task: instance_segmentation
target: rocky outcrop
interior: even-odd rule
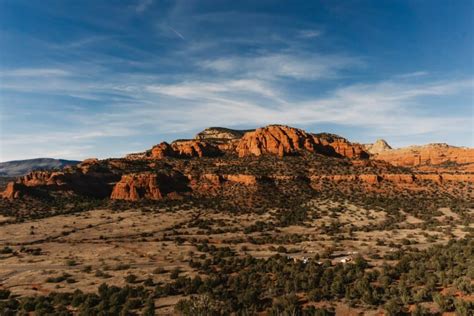
[[[165,142],[160,143],[160,144],[153,147],[149,153],[149,157],[155,159],[162,159],[166,157],[182,158],[205,157],[214,157],[222,154],[218,147],[206,142],[194,140],[182,140],[180,141],[174,141],[171,145]]]
[[[316,137],[315,141],[316,140],[320,147],[324,148],[322,153],[327,152],[327,148],[332,148],[336,154],[344,157],[351,158],[364,158],[362,159],[368,158],[368,155],[360,144],[351,143],[345,139],[341,137],[335,138],[329,138],[329,139],[322,137]]]
[[[69,167],[64,169],[64,171],[34,171],[8,184],[3,196],[10,198],[17,198],[23,196],[41,195],[44,196],[53,191],[63,191],[92,197],[103,198],[109,196],[112,188],[111,183],[117,181],[120,176],[113,173],[98,161],[85,161],[75,167]]]
[[[336,155],[351,158],[366,158],[367,156],[361,145],[351,143],[343,138],[328,134],[313,135],[299,129],[281,125],[271,125],[245,134],[241,139],[236,148],[239,157],[252,156],[260,156],[266,154],[271,154],[280,156],[293,155],[305,150],[311,152],[319,153],[332,156]]]
[[[312,137],[304,131],[286,126],[272,125],[263,128],[259,128],[253,132],[249,132],[244,135],[240,141],[236,149],[239,157],[243,157],[252,155],[256,156],[260,156],[264,154],[272,154],[282,156],[293,154],[304,149],[314,150],[314,142]]]
[[[6,187],[5,191],[3,192],[2,193],[2,197],[8,199],[15,199],[19,198],[23,195],[25,191],[25,187],[22,184],[14,182],[9,182]]]
[[[442,181],[449,181],[468,182],[473,182],[474,184],[474,174],[452,174],[443,173],[441,176]]]
[[[178,157],[192,158],[193,157],[215,157],[221,154],[220,150],[212,144],[206,142],[193,140],[186,140],[184,141],[176,141],[171,144],[172,148]]]
[[[429,181],[439,183],[448,181],[461,182],[470,182],[474,183],[474,174],[379,174],[381,175],[373,174],[366,174],[354,175],[349,174],[345,175],[318,175],[310,176],[310,181],[317,181],[324,180],[337,182],[348,181],[360,181],[365,183],[374,184],[384,181],[389,181],[394,183],[409,184],[418,181]]]
[[[365,150],[366,151],[371,154],[376,154],[381,153],[388,150],[392,149],[392,148],[386,141],[382,139],[378,139],[375,143],[371,144],[364,144],[363,146]]]
[[[382,179],[385,180],[394,182],[399,183],[413,183],[415,180],[415,176],[412,174],[382,174]]]
[[[240,195],[244,202],[247,192],[253,192],[255,198],[266,190],[274,190],[278,194],[296,191],[307,184],[316,187],[325,186],[327,181],[356,183],[369,189],[373,186],[379,188],[395,185],[407,188],[427,186],[435,187],[425,181],[447,185],[451,182],[474,182],[474,172],[464,167],[474,163],[474,149],[461,148],[440,144],[399,149],[388,149],[386,142],[378,141],[367,149],[373,153],[370,160],[363,146],[333,134],[312,134],[299,129],[281,125],[270,125],[241,135],[242,131],[213,128],[203,131],[194,140],[178,140],[169,144],[164,142],[147,151],[128,156],[124,159],[87,159],[75,166],[69,166],[59,171],[34,171],[9,183],[2,194],[4,198],[13,199],[30,196],[38,196],[50,198],[79,195],[90,197],[116,199],[133,201],[143,199],[158,200],[191,194],[195,197]],[[273,155],[283,157],[289,155],[299,156],[289,159],[239,159],[238,157],[252,156]],[[392,164],[403,166],[416,166],[416,168],[396,168]],[[214,159],[187,159],[197,157],[217,157]],[[352,160],[334,159],[344,157]],[[444,167],[430,167],[440,164]],[[163,159],[168,157],[181,159]]]
[[[195,136],[195,139],[199,140],[216,141],[216,142],[223,141],[228,141],[232,140],[239,139],[247,132],[248,132],[253,130],[236,130],[227,128],[219,127],[210,127],[202,131]]]
[[[164,173],[142,172],[143,173],[124,174],[121,178],[115,185],[110,196],[110,199],[136,201],[141,199],[160,200],[167,196],[170,197],[177,196],[181,193],[188,191],[187,183],[188,179],[178,172]]]
[[[223,179],[224,179],[231,182],[239,183],[245,185],[256,185],[258,181],[258,177],[253,175],[235,174],[230,174],[226,175],[223,175]]]
[[[163,195],[160,189],[158,180],[158,176],[155,174],[150,174],[133,174],[123,175],[121,179],[114,187],[110,197],[112,199],[125,200],[136,201],[143,198],[154,200],[159,200],[163,198]]]
[[[419,181],[430,181],[438,183],[440,183],[442,182],[442,178],[440,174],[415,174],[415,179]]]
[[[371,184],[377,184],[381,179],[379,175],[371,174],[363,174],[358,176],[358,179],[364,182]]]
[[[374,156],[374,159],[382,160],[396,166],[413,167],[427,165],[435,165],[452,163],[461,164],[470,164],[474,163],[474,149],[450,146],[446,144],[430,144],[423,146],[413,146],[404,148],[388,150],[379,153]]]
[[[145,151],[143,152],[139,152],[127,154],[124,158],[128,160],[139,160],[146,159],[147,157],[147,152]]]
[[[167,142],[163,142],[159,144],[154,146],[151,150],[149,154],[149,157],[155,159],[162,159],[166,157],[175,157],[176,154],[170,145]]]

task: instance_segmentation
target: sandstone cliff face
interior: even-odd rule
[[[163,142],[151,148],[150,157],[156,159],[162,159],[166,157],[174,157],[175,153],[171,146],[167,142]]]
[[[110,196],[110,199],[136,201],[141,199],[160,200],[168,196],[169,197],[176,196],[180,193],[187,191],[187,178],[177,172],[165,173],[141,172],[143,173],[124,174],[121,178],[115,185]]]
[[[474,149],[458,148],[440,144],[402,149],[386,149],[386,145],[377,141],[375,159],[365,159],[368,155],[363,146],[332,134],[311,134],[299,129],[280,125],[271,125],[247,133],[242,137],[234,131],[212,129],[204,131],[194,140],[180,140],[169,144],[165,142],[155,146],[151,150],[121,159],[88,159],[75,166],[69,166],[61,171],[35,171],[8,184],[2,196],[9,199],[15,199],[24,196],[55,196],[75,194],[93,197],[118,199],[135,201],[141,199],[157,200],[176,197],[184,194],[211,195],[225,194],[236,190],[256,192],[271,183],[275,188],[284,183],[285,189],[305,183],[325,181],[343,182],[352,181],[373,185],[384,182],[411,186],[424,185],[425,180],[443,185],[449,182],[474,182],[474,172],[465,171],[465,166],[474,165]],[[241,159],[237,157],[269,155],[285,156],[298,154],[305,151],[329,156],[302,155],[296,159]],[[170,159],[162,161],[164,157],[177,158],[213,157],[217,159],[191,160]],[[443,164],[443,169],[435,164],[457,161],[459,165]],[[354,158],[350,162],[329,157],[341,157]],[[407,166],[416,168],[394,168],[390,163],[400,166]],[[260,165],[266,173],[261,173]]]
[[[239,157],[244,157],[249,155],[260,156],[264,154],[272,154],[282,156],[293,154],[306,148],[310,150],[314,150],[311,136],[305,132],[301,130],[284,126],[275,125],[257,129],[256,131],[247,133],[241,139],[236,149]]]
[[[418,181],[429,181],[439,183],[452,181],[457,182],[469,182],[474,183],[474,174],[379,174],[362,174],[358,175],[318,175],[308,177],[312,181],[326,180],[335,182],[348,181],[359,181],[370,184],[376,184],[382,181],[388,181],[399,184],[409,184]]]
[[[324,140],[321,140],[321,144],[332,147],[336,153],[344,157],[353,158],[368,158],[368,156],[361,145],[357,144],[351,143],[344,139],[338,139],[333,142],[326,143]]]
[[[366,158],[367,155],[360,144],[353,144],[340,137],[333,137],[328,134],[313,135],[299,129],[280,125],[271,125],[245,134],[241,139],[236,148],[239,157],[252,156],[260,156],[264,154],[271,154],[281,156],[292,155],[304,150],[333,156],[337,155],[350,158]]]
[[[392,165],[399,166],[410,167],[428,165],[437,165],[451,162],[461,164],[470,164],[474,163],[474,149],[468,148],[455,147],[444,144],[432,144],[424,146],[415,146],[404,148],[388,150],[379,153],[374,156],[374,159],[382,160],[391,163]]]
[[[185,141],[177,141],[173,142],[171,146],[172,146],[173,150],[177,153],[178,157],[184,157],[188,158],[197,157],[213,157],[217,156],[221,154],[220,150],[212,144],[206,142],[193,140],[189,140]]]
[[[110,197],[111,199],[126,200],[136,201],[143,198],[154,200],[159,200],[163,198],[163,195],[160,189],[158,180],[158,176],[155,174],[146,173],[148,174],[135,174],[123,175],[121,179],[114,187]]]
[[[25,176],[19,178],[15,181],[9,183],[2,197],[12,198],[16,198],[27,195],[45,195],[49,191],[62,191],[73,192],[77,194],[101,198],[107,197],[110,193],[112,188],[109,183],[116,181],[118,176],[107,169],[100,165],[98,161],[84,161],[76,167],[69,167],[64,169],[64,171],[35,171],[31,172]]]
[[[38,171],[34,171],[20,178],[18,182],[24,185],[29,187],[36,186],[56,185],[59,186],[65,184],[65,176],[64,172],[58,172]]]
[[[171,145],[165,142],[161,143],[157,145],[152,148],[150,154],[150,158],[157,159],[162,159],[165,157],[183,158],[202,157],[214,157],[220,155],[221,151],[215,146],[211,144],[205,142],[194,140],[186,140],[184,141],[174,141]]]
[[[385,180],[386,180],[398,183],[413,183],[415,180],[415,176],[412,174],[382,174],[382,178]]]
[[[9,182],[5,190],[2,194],[2,197],[8,199],[15,199],[19,198],[23,195],[24,191],[24,186],[19,183],[13,182]]]

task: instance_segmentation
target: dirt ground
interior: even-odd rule
[[[179,269],[180,275],[192,275],[196,273],[188,264],[190,259],[200,255],[194,244],[206,239],[217,247],[228,246],[240,254],[249,254],[256,257],[265,258],[276,254],[279,246],[286,247],[287,255],[299,260],[312,258],[317,254],[331,259],[333,263],[351,261],[355,255],[362,255],[376,265],[383,263],[379,256],[404,246],[404,240],[409,239],[412,247],[424,248],[435,243],[446,243],[451,234],[459,238],[466,234],[464,226],[458,224],[451,228],[449,234],[442,226],[427,230],[405,226],[424,222],[410,215],[405,216],[405,220],[399,223],[400,229],[384,230],[363,229],[381,223],[387,219],[387,213],[379,210],[367,210],[350,204],[316,200],[311,202],[311,211],[307,220],[302,224],[247,233],[243,230],[258,221],[267,222],[272,220],[271,214],[231,214],[199,209],[149,212],[137,210],[118,211],[96,210],[75,214],[58,216],[12,224],[6,223],[7,218],[0,218],[3,223],[0,227],[0,286],[20,295],[46,294],[52,291],[73,291],[78,288],[85,292],[94,292],[101,283],[122,286],[128,283],[141,283],[148,278],[154,284],[170,280],[172,270]],[[156,306],[160,313],[172,312],[173,306],[182,296],[157,299]],[[457,214],[445,208],[440,210],[444,214],[437,219],[442,223],[448,217],[456,219]],[[330,235],[323,228],[332,224],[338,226],[339,233]],[[340,314],[352,315],[352,311],[346,312],[347,306],[336,306]],[[204,228],[194,224],[197,220],[204,221],[209,224]],[[265,240],[257,243],[251,242],[250,237]],[[290,236],[298,236],[298,241],[287,241]]]

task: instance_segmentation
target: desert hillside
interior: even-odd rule
[[[0,301],[0,309],[8,310],[7,304],[26,304],[16,310],[29,311],[86,313],[169,314],[197,315],[204,309],[206,315],[250,314],[279,315],[296,310],[298,315],[352,315],[356,313],[377,315],[384,311],[393,315],[413,310],[436,312],[470,308],[473,297],[468,272],[473,257],[474,175],[468,167],[474,163],[473,149],[436,145],[393,149],[384,141],[363,145],[334,134],[310,132],[282,125],[271,125],[254,130],[242,131],[210,127],[192,138],[160,143],[139,153],[102,160],[92,158],[57,170],[33,171],[8,183],[1,199],[0,235],[3,246],[0,270],[0,294],[9,300]],[[35,307],[38,300],[48,305]]]

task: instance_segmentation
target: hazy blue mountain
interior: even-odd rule
[[[79,163],[80,161],[58,159],[48,158],[38,158],[34,159],[20,160],[4,162],[0,163],[0,176],[7,177],[12,177],[21,176],[26,174],[33,170],[41,169],[42,170],[59,169],[69,165],[74,165]]]

